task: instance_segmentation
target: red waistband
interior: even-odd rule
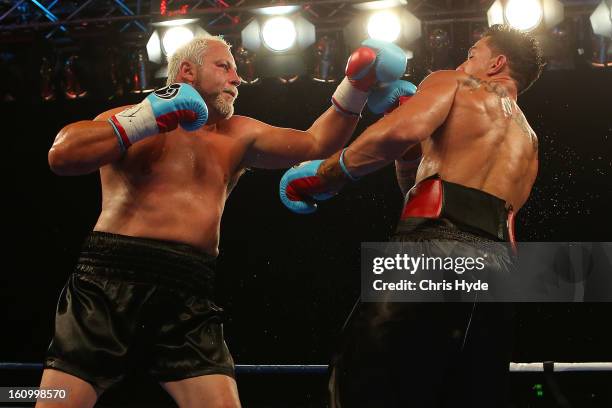
[[[409,192],[407,199],[400,218],[403,220],[410,217],[429,218],[439,218],[441,214],[443,196],[441,179],[427,179],[415,185]]]

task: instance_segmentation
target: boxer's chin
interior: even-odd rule
[[[215,97],[213,104],[214,108],[221,117],[225,119],[229,119],[233,115],[234,111],[233,101],[229,102],[226,97],[225,99],[223,92]]]

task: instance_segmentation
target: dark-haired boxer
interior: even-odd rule
[[[469,50],[467,60],[455,71],[439,71],[428,76],[409,100],[370,127],[347,148],[324,161],[311,161],[288,171],[281,181],[281,200],[295,212],[309,212],[315,209],[315,200],[327,199],[344,185],[395,161],[399,185],[407,198],[393,241],[419,241],[429,256],[439,256],[461,246],[456,242],[489,243],[513,240],[513,216],[528,198],[538,170],[538,144],[536,136],[516,103],[517,95],[527,89],[540,75],[543,67],[539,45],[529,35],[505,26],[493,26]],[[511,333],[508,310],[502,305],[467,303],[358,303],[344,327],[344,340],[333,361],[330,385],[332,407],[357,408],[503,407],[506,403],[505,385],[508,368]],[[372,93],[368,104],[381,113],[396,104],[408,86],[397,86]],[[511,257],[503,244],[486,263],[495,264],[502,273],[511,270]]]
[[[405,70],[406,55],[398,46],[370,40],[350,56],[346,71],[347,76],[332,96],[333,106],[321,115],[307,131],[274,127],[247,117],[232,116],[240,79],[228,44],[217,36],[195,39],[175,52],[169,61],[168,86],[150,95],[138,105],[113,109],[103,113],[94,120],[72,123],[60,131],[49,153],[50,168],[59,175],[77,175],[100,171],[102,187],[102,211],[93,231],[86,240],[75,271],[70,277],[60,297],[55,322],[55,333],[48,351],[41,388],[69,388],[68,407],[91,407],[104,390],[121,379],[128,367],[138,364],[159,381],[181,407],[236,407],[240,405],[234,379],[234,364],[223,338],[221,311],[213,302],[214,260],[218,253],[220,221],[226,199],[245,168],[284,168],[303,160],[326,157],[343,146],[355,128],[360,113],[373,86],[398,79]],[[39,402],[38,408],[51,405]]]

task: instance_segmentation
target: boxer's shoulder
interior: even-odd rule
[[[419,88],[425,85],[440,84],[447,84],[452,86],[465,81],[468,76],[464,73],[459,71],[451,70],[439,70],[431,73],[424,79],[419,86]]]
[[[419,85],[417,89],[417,93],[425,91],[432,92],[436,94],[454,94],[460,87],[461,81],[463,81],[465,74],[457,71],[445,70],[438,71],[435,71],[428,75]]]
[[[441,70],[430,73],[419,85],[419,90],[425,86],[440,86],[445,84],[451,87],[458,87],[459,90],[464,90],[473,91],[478,89],[482,89],[488,92],[496,95],[502,97],[508,96],[504,87],[495,82],[488,81],[482,78],[467,74],[463,71],[449,70]]]
[[[261,132],[268,126],[262,122],[247,116],[237,115],[233,115],[231,118],[221,121],[218,126],[219,132],[227,136],[234,138],[243,138],[250,139],[256,136],[260,132]]]

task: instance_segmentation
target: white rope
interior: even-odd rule
[[[612,371],[612,362],[555,362],[545,363],[541,362],[523,363],[516,363],[512,362],[510,365],[510,372],[543,372],[545,364],[550,364],[552,367],[552,371],[556,372],[587,371]]]
[[[542,362],[520,363],[511,362],[509,365],[509,372],[545,372],[544,366],[547,366],[549,370],[556,372],[583,372],[612,371],[612,362]],[[285,374],[306,373],[321,374],[327,372],[328,366],[324,364],[315,365],[309,364],[299,365],[265,364],[261,365],[237,364],[236,371],[240,373],[272,373]],[[0,362],[0,370],[41,370],[44,366],[40,363],[4,362]]]

